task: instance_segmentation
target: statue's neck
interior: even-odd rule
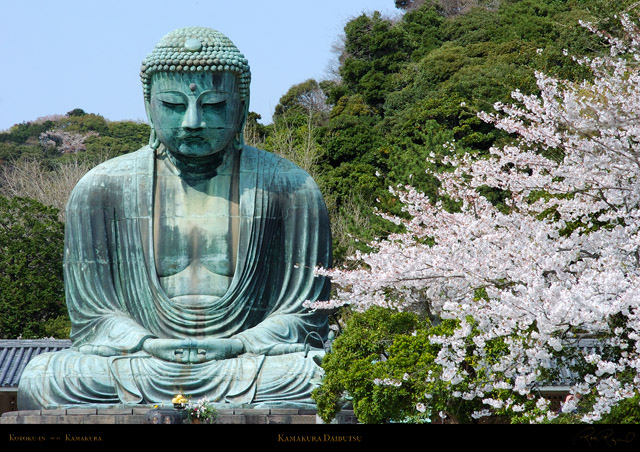
[[[211,178],[218,174],[231,165],[233,161],[234,149],[230,146],[227,150],[204,157],[186,157],[179,154],[171,153],[162,145],[158,149],[157,153],[159,158],[165,159],[169,167],[178,175],[185,178],[194,179],[202,179]]]

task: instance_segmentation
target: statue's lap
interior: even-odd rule
[[[23,373],[18,396],[23,409],[35,409],[83,404],[88,401],[99,404],[145,404],[168,403],[176,393],[185,393],[195,398],[208,397],[212,402],[224,404],[267,404],[271,401],[286,402],[303,405],[313,404],[310,394],[323,372],[317,363],[323,352],[299,353],[271,356],[245,354],[235,358],[198,364],[182,364],[163,361],[142,352],[125,356],[104,357],[70,350],[41,354],[32,359]]]

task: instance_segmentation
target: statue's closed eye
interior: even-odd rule
[[[186,104],[180,102],[178,103],[175,102],[161,101],[162,105],[165,107],[172,109],[182,109],[186,108]]]
[[[170,107],[186,107],[187,103],[186,97],[177,93],[169,92],[164,93],[157,94],[157,99],[163,106]]]
[[[203,107],[213,108],[217,107],[221,107],[225,105],[226,104],[226,100],[219,100],[217,101],[210,101],[202,102],[201,105]]]

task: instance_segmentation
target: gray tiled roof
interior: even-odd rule
[[[71,347],[71,340],[51,339],[18,339],[14,340],[0,340],[0,388],[17,388],[19,379],[26,365],[32,358],[41,353],[61,350]]]
[[[557,363],[550,366],[551,368],[555,368],[559,371],[558,379],[549,386],[544,387],[540,389],[557,388],[555,389],[562,388],[568,390],[570,386],[576,384],[582,377],[569,369],[570,365],[576,365],[575,361],[573,359],[568,362],[564,362],[560,367]],[[566,344],[565,347],[570,347],[575,349],[584,356],[593,353],[602,353],[603,348],[607,346],[600,340],[593,338],[582,338]]]

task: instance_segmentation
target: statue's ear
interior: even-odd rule
[[[151,129],[149,141],[149,146],[155,150],[159,148],[160,142],[157,136],[153,122],[150,105],[150,100],[145,98],[145,108],[147,116],[148,121]]]
[[[145,97],[144,104],[145,102],[145,110],[148,121],[152,128],[153,128],[153,121],[151,115],[150,99]]]
[[[244,128],[246,121],[248,117],[249,109],[249,100],[248,96],[242,101],[242,113],[240,117],[239,124],[237,131],[236,136],[233,142],[234,149],[241,150],[244,145]]]
[[[249,112],[249,99],[248,97],[243,100],[242,101],[242,113],[239,126],[241,130],[244,129],[244,126],[247,120]]]

